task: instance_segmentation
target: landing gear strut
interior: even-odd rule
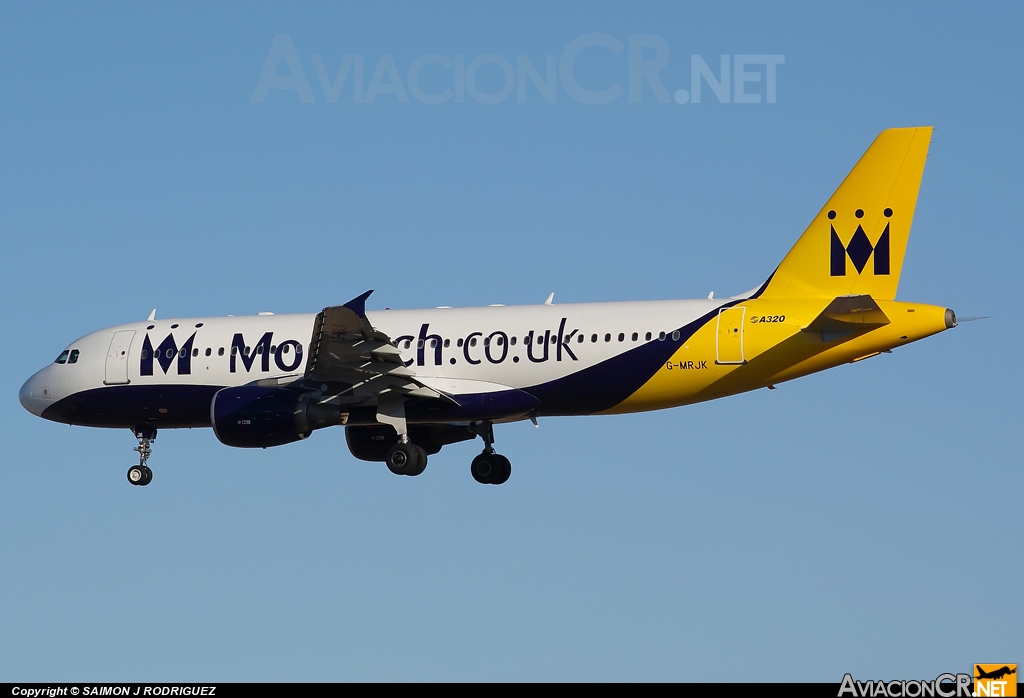
[[[377,414],[377,421],[383,424],[389,424],[394,427],[398,435],[398,442],[389,448],[385,456],[385,461],[390,471],[395,474],[402,475],[416,476],[422,473],[426,468],[428,456],[424,448],[414,445],[409,439],[405,410],[404,397],[400,394],[390,391],[385,391],[378,397]]]
[[[132,485],[145,486],[151,482],[153,475],[152,470],[148,467],[147,462],[152,453],[151,442],[155,440],[157,433],[156,427],[137,427],[132,430],[140,444],[133,450],[139,453],[140,463],[130,468],[127,473],[128,480]]]
[[[475,432],[483,438],[485,445],[483,452],[474,458],[471,464],[471,473],[476,481],[482,484],[490,484],[499,485],[505,483],[511,475],[511,464],[507,458],[495,452],[493,445],[494,439],[492,422],[487,421],[472,425]]]

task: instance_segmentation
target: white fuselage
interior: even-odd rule
[[[723,306],[720,300],[664,301],[370,311],[366,315],[373,327],[391,337],[409,368],[420,382],[451,395],[556,384],[559,379],[600,365],[617,356],[652,343],[673,342],[672,333]],[[156,396],[152,407],[168,426],[199,426],[195,415],[209,408],[207,404],[193,408],[185,419],[175,421],[173,412],[181,413],[183,400],[208,400],[212,390],[270,379],[286,380],[304,374],[315,314],[260,315],[252,316],[155,320],[125,324],[91,333],[71,343],[66,352],[77,361],[51,364],[27,380],[19,397],[28,411],[59,421],[104,426],[129,426],[123,403],[99,409],[109,417],[92,418],[50,408],[78,395],[98,396],[112,388],[131,385],[132,395],[146,388],[146,396]],[[588,413],[604,406],[580,405],[578,413]],[[553,413],[575,413],[564,404]]]

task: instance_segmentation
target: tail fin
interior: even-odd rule
[[[761,293],[764,298],[838,297],[844,295],[868,295],[877,300],[891,300],[895,297],[933,127],[912,127],[886,130],[879,135],[786,256]]]

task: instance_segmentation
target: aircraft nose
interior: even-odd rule
[[[45,401],[41,397],[41,389],[39,385],[40,380],[39,373],[36,373],[26,381],[19,391],[19,401],[26,410],[37,416],[41,416],[45,406]]]

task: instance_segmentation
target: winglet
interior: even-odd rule
[[[372,289],[344,304],[344,307],[348,308],[355,312],[359,318],[365,318],[365,305],[366,299],[373,293]]]
[[[154,308],[149,315],[147,319],[147,321],[151,322],[155,320],[156,309]]]

